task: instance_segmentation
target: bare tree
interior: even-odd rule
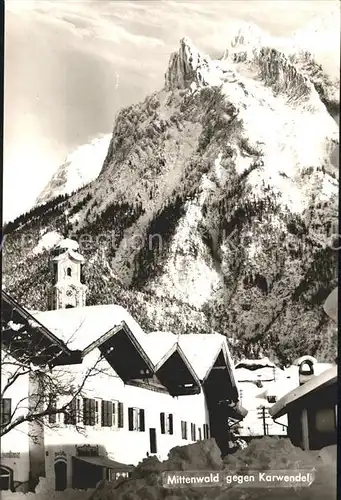
[[[10,325],[1,325],[7,330],[11,328],[12,336],[9,342],[2,342],[1,359],[1,403],[0,436],[4,436],[25,422],[53,428],[57,425],[57,415],[61,414],[81,432],[82,409],[77,406],[78,397],[84,397],[86,386],[91,378],[104,374],[112,376],[116,376],[109,366],[105,369],[102,364],[103,356],[99,352],[91,363],[69,365],[60,363],[60,352],[51,356],[51,346],[44,346],[34,342],[32,335],[29,335],[28,328],[32,334],[33,325],[15,325],[12,321]],[[41,361],[37,363],[37,353]],[[32,435],[30,430],[30,438],[35,439]],[[14,399],[13,408],[11,403]]]

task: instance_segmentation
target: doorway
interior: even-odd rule
[[[67,463],[64,461],[60,460],[56,462],[55,463],[54,467],[55,471],[55,490],[58,491],[63,491],[66,489],[67,485]]]
[[[155,428],[151,428],[149,429],[150,445],[150,453],[152,454],[156,454],[157,452],[157,441],[156,430]]]
[[[0,470],[0,491],[10,490],[14,489],[12,488],[13,478],[13,471],[9,468],[1,465]]]

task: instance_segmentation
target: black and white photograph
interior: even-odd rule
[[[3,4],[3,167],[1,329],[0,486],[2,500],[283,500],[337,500],[338,377],[339,160],[340,68],[340,2],[331,0],[6,0]]]

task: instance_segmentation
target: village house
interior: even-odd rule
[[[282,398],[270,409],[270,413],[274,421],[287,414],[288,422],[288,436],[294,445],[300,447],[305,450],[319,450],[327,446],[337,445],[337,407],[338,401],[337,378],[337,365],[312,378],[292,391]]]
[[[274,421],[286,415],[288,422],[288,436],[294,445],[306,450],[319,450],[326,447],[337,447],[337,421],[338,389],[337,385],[338,381],[337,364],[317,363],[312,356],[304,356],[295,362],[299,367],[299,385],[274,404],[270,410],[270,414]],[[333,321],[337,322],[338,306],[338,291],[336,287],[325,300],[324,311]]]
[[[49,294],[50,311],[30,313],[5,292],[2,293],[3,323],[3,339],[2,352],[16,360],[28,355],[32,365],[30,373],[22,377],[1,395],[2,423],[13,416],[14,409],[18,415],[27,413],[27,408],[17,406],[21,396],[31,402],[33,395],[39,393],[39,378],[35,373],[36,367],[45,367],[54,379],[62,380],[64,385],[81,389],[65,412],[44,416],[44,426],[37,422],[23,422],[2,438],[1,489],[23,489],[34,486],[40,477],[45,477],[53,489],[62,490],[69,488],[92,488],[102,479],[129,473],[132,467],[150,454],[164,460],[172,447],[214,437],[224,452],[228,423],[242,420],[246,412],[240,405],[233,365],[225,337],[221,335],[174,335],[168,332],[145,333],[126,309],[116,305],[85,306],[86,287],[82,279],[83,257],[79,254],[77,242],[65,240],[54,250],[52,261],[54,277]],[[58,408],[67,403],[67,397],[62,394],[44,394],[45,408]]]

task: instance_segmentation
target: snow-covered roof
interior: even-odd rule
[[[170,354],[178,345],[200,381],[204,380],[218,355],[223,348],[231,371],[232,379],[232,384],[235,384],[233,373],[232,361],[227,347],[226,338],[219,334],[190,334],[176,335],[170,332],[159,332],[145,333],[125,308],[117,305],[101,305],[79,308],[60,309],[46,312],[34,313],[34,317],[53,333],[67,344],[70,348],[84,351],[88,347],[112,329],[125,322],[136,339],[155,367]]]
[[[293,364],[294,365],[298,366],[307,361],[311,361],[314,365],[317,363],[317,359],[315,357],[308,355],[304,355],[294,361]]]
[[[318,376],[319,375],[325,372],[334,366],[334,364],[332,363],[321,363],[319,362],[314,365],[314,375]]]
[[[200,381],[204,380],[222,348],[227,349],[226,339],[223,335],[217,334],[185,334],[178,336],[179,345],[188,360],[192,366]]]
[[[147,334],[145,334],[143,339],[140,339],[141,345],[147,354],[154,365],[156,366],[172,349],[175,346],[177,337],[173,333],[169,332],[162,332],[158,331]]]
[[[99,305],[97,306],[88,306],[80,308],[74,308],[62,309],[38,313],[34,313],[34,317],[37,319],[53,333],[65,342],[71,349],[83,350],[102,336],[115,327],[119,325],[124,321],[132,332],[138,341],[146,335],[138,324],[132,317],[123,307],[116,305]]]
[[[237,369],[242,368],[246,368],[251,370],[260,368],[269,367],[275,368],[276,366],[275,364],[266,357],[262,357],[264,358],[256,359],[244,359],[237,363],[236,362],[235,368]]]
[[[335,364],[333,367],[325,371],[318,376],[314,377],[308,381],[304,384],[298,387],[291,391],[283,397],[269,409],[270,415],[274,418],[278,418],[283,415],[287,413],[290,408],[298,401],[309,394],[321,389],[326,386],[337,383],[337,367]]]
[[[236,379],[240,382],[256,382],[257,380],[262,381],[270,381],[280,377],[280,373],[279,369],[275,369],[274,373],[274,368],[268,367],[262,367],[256,370],[250,370],[246,368],[235,368],[235,373]]]
[[[84,262],[85,259],[84,258],[81,254],[73,250],[66,250],[65,252],[60,254],[53,258],[54,263],[55,262],[64,260],[66,256],[67,255],[73,259],[77,261]]]

